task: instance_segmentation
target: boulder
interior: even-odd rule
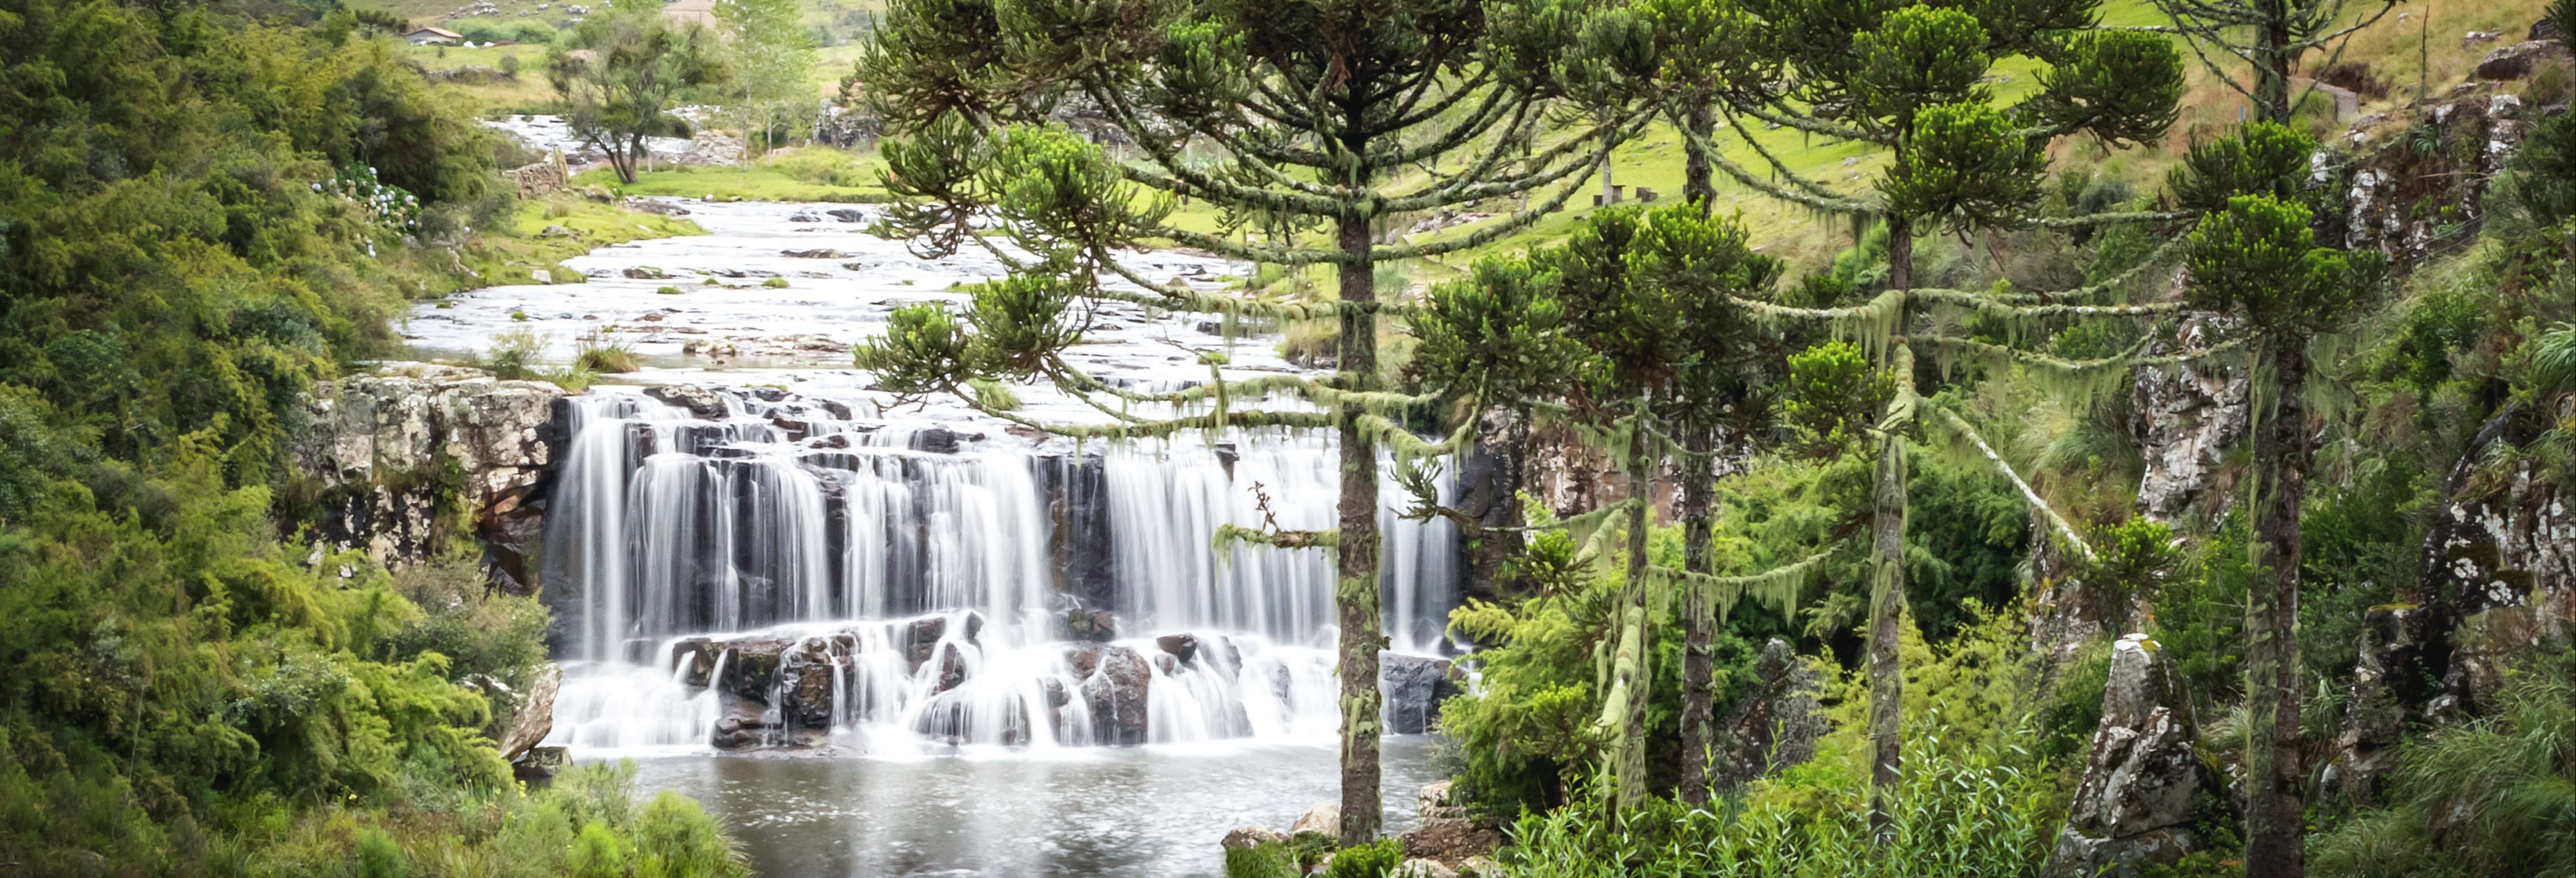
[[[508,728],[498,736],[499,752],[504,760],[516,760],[551,734],[555,699],[560,687],[562,669],[553,663],[540,665],[519,698]]]
[[[1305,810],[1291,825],[1288,835],[1294,837],[1312,834],[1318,834],[1330,837],[1339,837],[1341,815],[1339,804],[1332,802],[1319,802]]]
[[[1094,610],[1078,608],[1065,611],[1063,635],[1065,639],[1081,642],[1107,642],[1116,638],[1119,628],[1115,614],[1107,610]]]
[[[856,223],[864,221],[864,215],[860,210],[845,208],[824,211],[826,215],[840,222],[847,223]]]
[[[821,259],[836,259],[843,258],[844,254],[837,250],[825,248],[802,250],[782,250],[780,255],[792,258]]]
[[[2425,536],[2415,591],[2427,612],[2423,640],[2435,654],[2426,658],[2427,672],[2440,671],[2440,682],[2424,709],[2435,720],[2483,714],[2502,685],[2502,668],[2509,656],[2544,643],[2564,643],[2576,635],[2576,515],[2557,484],[2529,457],[2518,458],[2496,473],[2489,468],[2497,442],[2517,447],[2535,442],[2547,428],[2547,417],[2518,404],[2495,416],[2476,434],[2441,486],[2443,500]]]
[[[2146,463],[2138,493],[2138,509],[2153,520],[2168,520],[2180,514],[2210,488],[2221,469],[2221,456],[2244,436],[2249,423],[2249,381],[2239,368],[2208,363],[2183,363],[2137,369],[2132,387],[2130,431]],[[2217,320],[2194,316],[2186,319],[2179,331],[2179,350],[2199,350],[2217,342],[2226,328]],[[2146,355],[2172,353],[2161,340],[2151,343]]]
[[[1735,787],[1813,758],[1816,739],[1825,730],[1816,698],[1820,687],[1815,672],[1786,641],[1776,638],[1767,642],[1757,660],[1755,685],[1716,723],[1714,736],[1718,755],[1709,779],[1720,788]]]
[[[2569,56],[2569,47],[2554,41],[2536,39],[2492,50],[2479,61],[2475,69],[2476,78],[2484,80],[2517,80],[2531,75],[2540,65],[2555,60],[2563,60]]]
[[[2196,844],[2187,831],[2199,786],[2199,765],[2178,675],[2159,644],[2142,634],[2130,634],[2114,644],[2101,717],[2073,803],[2046,873],[2051,876],[2105,876],[2132,878],[2153,864],[2172,864]]]
[[[1253,848],[1265,844],[1284,844],[1289,839],[1286,835],[1275,830],[1256,826],[1237,827],[1228,832],[1221,841],[1221,847],[1228,851]]]
[[[688,410],[695,417],[706,420],[723,420],[729,416],[731,410],[725,398],[719,393],[708,388],[691,385],[655,385],[645,389],[645,395],[663,403]]]
[[[1096,744],[1139,745],[1148,741],[1149,704],[1147,697],[1153,674],[1144,657],[1131,648],[1113,644],[1078,644],[1067,647],[1065,657],[1089,710]]]
[[[1388,873],[1388,878],[1457,878],[1458,872],[1435,860],[1418,858],[1406,860]]]
[[[1161,650],[1174,658],[1180,663],[1190,663],[1196,656],[1199,649],[1199,642],[1193,635],[1184,633],[1157,637],[1156,644]]]
[[[569,756],[567,748],[559,746],[533,747],[511,766],[514,774],[520,781],[535,782],[546,780],[569,765]]]
[[[1417,792],[1416,801],[1417,813],[1420,825],[1426,828],[1454,823],[1465,823],[1468,819],[1466,808],[1452,801],[1453,781],[1446,779],[1423,785]]]
[[[820,221],[820,217],[809,211],[800,210],[789,217],[787,221],[797,223],[814,223]]]
[[[1435,724],[1441,702],[1465,692],[1465,674],[1446,659],[1381,651],[1380,656],[1379,685],[1383,701],[1382,714],[1389,732],[1399,734],[1419,734],[1429,732]]]
[[[622,276],[629,279],[648,280],[667,279],[667,275],[658,267],[644,266],[627,267],[621,271]]]

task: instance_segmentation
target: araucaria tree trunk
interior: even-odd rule
[[[1693,588],[1684,597],[1683,713],[1680,720],[1682,753],[1678,796],[1682,802],[1697,804],[1707,802],[1709,793],[1706,771],[1712,751],[1712,647],[1715,613],[1700,589]],[[1710,544],[1713,528],[1714,465],[1711,459],[1716,431],[1703,424],[1693,423],[1684,427],[1685,463],[1680,489],[1680,514],[1683,522],[1685,571],[1698,575],[1711,572]]]
[[[1624,811],[1640,802],[1648,790],[1645,745],[1647,705],[1651,700],[1651,629],[1648,618],[1647,547],[1651,505],[1652,462],[1648,453],[1647,407],[1641,403],[1631,430],[1626,464],[1631,508],[1626,533],[1626,577],[1619,647],[1622,656],[1614,672],[1624,676],[1612,683],[1626,695],[1614,768],[1617,774],[1618,806]]]
[[[2259,351],[2253,454],[2256,473],[2251,507],[2253,535],[2250,548],[2253,575],[2249,585],[2246,614],[2248,717],[2246,765],[2248,878],[2280,878],[2303,875],[2304,758],[2300,726],[2298,618],[2301,552],[2300,513],[2309,461],[2304,401],[2305,355],[2298,337],[2284,334],[2263,337]]]
[[[1873,490],[1871,578],[1868,673],[1870,688],[1869,733],[1872,769],[1871,823],[1874,835],[1883,843],[1892,829],[1889,797],[1899,780],[1902,700],[1902,677],[1899,659],[1899,628],[1905,600],[1904,546],[1907,508],[1906,467],[1902,438],[1891,426],[1880,439]]]
[[[1381,824],[1379,652],[1387,642],[1382,630],[1378,562],[1381,550],[1377,522],[1378,473],[1373,437],[1359,425],[1364,412],[1357,402],[1343,402],[1336,413],[1342,478],[1338,507],[1337,594],[1342,731],[1340,841],[1345,846],[1369,843],[1377,837]],[[1338,243],[1351,260],[1339,266],[1339,292],[1344,303],[1367,304],[1375,301],[1369,217],[1358,213],[1340,218]],[[1376,376],[1374,312],[1348,307],[1340,315],[1338,368],[1346,389],[1366,389]]]

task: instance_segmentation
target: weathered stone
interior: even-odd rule
[[[847,223],[856,223],[864,221],[864,215],[860,210],[845,208],[826,210],[826,215],[840,222]]]
[[[561,679],[561,668],[551,662],[539,666],[517,699],[508,728],[498,737],[499,751],[504,760],[515,760],[542,741],[551,733],[555,699],[559,691]]]
[[[2244,435],[2249,423],[2248,395],[2251,385],[2238,368],[2204,363],[2141,367],[2137,372],[2132,389],[2131,433],[2146,464],[2136,500],[2140,511],[2159,521],[2179,515],[2209,488],[2220,468],[2221,455]],[[2222,327],[2217,319],[2195,315],[2184,320],[2175,349],[2196,351],[2217,343]],[[2151,343],[2146,356],[2171,352],[2162,341]]]
[[[1436,723],[1440,705],[1448,699],[1464,692],[1465,674],[1446,659],[1382,651],[1380,655],[1379,686],[1382,697],[1382,713],[1391,734],[1420,734],[1430,731]]]
[[[836,259],[843,258],[845,254],[838,250],[825,248],[802,250],[782,250],[780,255],[792,258],[823,259]]]
[[[1189,634],[1175,634],[1156,637],[1156,645],[1164,652],[1175,658],[1178,662],[1186,664],[1192,661],[1199,652],[1199,643],[1197,638]]]
[[[2178,677],[2161,647],[2143,634],[2130,634],[2114,644],[2101,717],[2068,817],[2046,874],[2053,876],[2135,876],[2150,864],[2171,864],[2195,844],[2187,832],[2199,783],[2199,769]]]
[[[405,363],[316,385],[302,400],[310,428],[293,448],[297,467],[317,484],[321,538],[336,545],[364,550],[378,562],[396,566],[421,561],[446,537],[445,523],[460,517],[475,524],[496,567],[524,590],[535,585],[525,561],[535,547],[554,457],[562,439],[556,402],[566,394],[550,383],[498,380],[479,369]]]
[[[512,765],[514,775],[522,781],[539,782],[549,778],[569,765],[569,754],[567,748],[559,746],[533,747]]]
[[[2576,517],[2556,484],[2528,457],[2514,461],[2504,472],[2478,477],[2497,442],[2519,447],[2536,440],[2546,427],[2542,416],[2513,405],[2480,428],[2442,486],[2444,502],[2427,531],[2416,589],[2427,611],[2425,641],[2435,655],[2426,662],[2442,672],[2442,681],[2426,710],[2436,718],[2483,714],[2500,688],[2505,656],[2540,643],[2564,643],[2576,634]]]
[[[1453,781],[1445,779],[1424,785],[1417,791],[1416,800],[1417,815],[1421,826],[1426,828],[1453,823],[1462,823],[1468,820],[1466,807],[1454,802],[1452,797]]]
[[[692,385],[653,385],[644,390],[645,395],[663,403],[688,410],[695,417],[706,420],[722,420],[729,416],[731,409],[723,395],[708,388]]]
[[[1755,684],[1716,725],[1717,762],[1710,771],[1710,780],[1721,788],[1735,787],[1813,758],[1816,739],[1825,728],[1816,702],[1819,685],[1815,672],[1785,640],[1769,639],[1757,660]]]
[[[2352,807],[2368,807],[2377,801],[2381,781],[2396,762],[2400,744],[2413,708],[2429,701],[2432,678],[2425,663],[2424,623],[2430,614],[2413,605],[2391,605],[2371,608],[2365,615],[2356,670],[2347,701],[2344,727],[2338,738],[2334,762],[2324,771],[2323,786]]]
[[[1435,860],[1416,858],[1406,860],[1388,873],[1388,878],[1457,878],[1458,872]]]
[[[1066,648],[1066,660],[1073,676],[1080,680],[1079,689],[1090,712],[1096,743],[1118,745],[1144,744],[1148,739],[1148,693],[1153,674],[1144,657],[1128,647],[1112,644],[1077,644]]]
[[[1339,837],[1341,816],[1339,805],[1333,802],[1319,802],[1305,810],[1292,824],[1288,833],[1292,837],[1311,834]]]
[[[1254,826],[1237,827],[1228,832],[1221,841],[1221,847],[1226,850],[1237,850],[1253,848],[1265,844],[1283,844],[1289,839],[1286,835],[1275,830]]]
[[[2511,46],[2501,47],[2490,52],[2479,61],[2475,69],[2475,77],[2485,80],[2518,80],[2530,75],[2541,65],[2553,60],[2564,60],[2570,52],[2566,46],[2553,41],[2535,39]]]

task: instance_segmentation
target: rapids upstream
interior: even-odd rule
[[[564,401],[565,433],[545,514],[542,586],[560,624],[552,646],[564,672],[549,738],[578,761],[636,759],[646,786],[694,794],[738,830],[764,874],[1204,875],[1222,872],[1218,838],[1235,825],[1283,827],[1309,804],[1338,798],[1331,558],[1327,551],[1213,547],[1219,526],[1330,527],[1338,454],[1327,437],[1270,430],[1079,444],[985,417],[951,401],[893,399],[849,365],[848,349],[904,303],[968,301],[955,287],[1000,274],[1000,263],[979,252],[928,260],[866,233],[864,207],[671,201],[710,233],[607,247],[565,262],[588,282],[487,288],[415,312],[407,332],[423,356],[483,354],[505,336],[558,364],[587,346],[618,345],[647,365]],[[1454,527],[1397,517],[1408,500],[1388,478],[1383,492],[1389,728],[1415,734],[1462,676],[1437,657],[1460,566]],[[1225,352],[1227,379],[1300,371],[1274,353],[1275,339],[1114,303],[1097,309],[1070,361],[1120,387],[1168,391],[1210,378],[1201,353]],[[1387,745],[1385,786],[1391,830],[1409,825],[1413,789],[1433,778],[1430,737],[1397,734]],[[1215,290],[1243,266],[1159,251],[1131,256],[1148,273]],[[1046,386],[1016,386],[1023,414],[1042,421],[1102,422],[1101,410]]]

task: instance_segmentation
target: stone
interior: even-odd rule
[[[1775,637],[1766,643],[1757,660],[1755,683],[1715,725],[1713,737],[1718,759],[1709,772],[1711,782],[1721,788],[1735,787],[1813,758],[1816,739],[1825,731],[1817,701],[1820,684],[1815,673],[1787,641]]]
[[[499,381],[480,369],[412,363],[395,365],[314,385],[300,401],[309,428],[291,446],[296,469],[316,483],[316,502],[323,509],[316,535],[337,547],[362,550],[378,562],[397,568],[424,560],[458,519],[474,524],[494,565],[525,589],[536,580],[524,560],[534,552],[555,458],[564,429],[557,403],[567,394],[544,381]],[[450,467],[463,476],[461,490],[447,493],[441,474]]]
[[[1416,812],[1421,826],[1425,828],[1468,821],[1467,809],[1452,800],[1453,781],[1444,779],[1423,785],[1416,793]]]
[[[546,269],[532,269],[530,273],[532,283],[544,285],[550,285],[554,283],[552,272]]]
[[[550,224],[543,227],[536,236],[540,238],[557,238],[572,237],[574,233],[566,227],[558,224]]]
[[[2053,877],[2098,876],[2133,878],[2152,864],[2170,865],[2196,845],[2187,830],[2200,784],[2199,765],[2178,675],[2159,644],[2142,634],[2130,634],[2115,642],[2104,692],[2103,710],[2069,814],[2045,874]]]
[[[1382,713],[1388,732],[1398,734],[1421,734],[1430,731],[1436,723],[1440,705],[1448,699],[1464,693],[1465,674],[1447,659],[1380,651],[1379,686],[1383,700]]]
[[[667,275],[658,267],[642,266],[624,268],[621,272],[622,276],[629,279],[648,280],[667,279]]]
[[[864,215],[860,210],[845,208],[824,211],[826,215],[840,222],[847,223],[856,223],[864,221]]]
[[[1221,847],[1228,851],[1248,849],[1265,844],[1284,844],[1289,839],[1286,835],[1275,830],[1254,826],[1245,826],[1230,830],[1221,841]]]
[[[549,778],[570,764],[568,749],[560,746],[533,747],[512,765],[514,776],[523,781],[541,781]]]
[[[2248,403],[2250,383],[2238,368],[2204,363],[2140,367],[2133,382],[2130,431],[2146,464],[2138,492],[2138,509],[2148,517],[2162,521],[2176,517],[2208,491],[2221,467],[2221,456],[2245,435],[2250,420]],[[2223,333],[2220,319],[2196,315],[2186,318],[2179,332],[2179,350],[2200,350],[2216,343]],[[2141,355],[2171,353],[2160,340]]]
[[[1192,635],[1185,633],[1156,637],[1156,645],[1164,652],[1175,658],[1179,662],[1185,664],[1191,662],[1199,652],[1199,641]]]
[[[2554,41],[2535,39],[2511,46],[2501,47],[2490,52],[2479,61],[2475,69],[2476,78],[2484,80],[2516,80],[2531,75],[2541,64],[2554,60],[2563,60],[2569,56],[2569,47]]]
[[[1435,860],[1418,858],[1413,858],[1404,861],[1388,873],[1388,878],[1457,878],[1458,872]]]
[[[1319,802],[1305,810],[1292,824],[1288,832],[1291,837],[1312,834],[1337,837],[1340,830],[1341,812],[1338,804],[1333,802]]]
[[[1095,610],[1076,607],[1065,612],[1065,639],[1082,642],[1104,643],[1117,638],[1119,627],[1116,615],[1108,610]]]
[[[2324,772],[2323,783],[2329,796],[2339,793],[2343,802],[2357,808],[2375,805],[2384,776],[2397,765],[2398,751],[2412,711],[2430,700],[2432,675],[2426,661],[2425,623],[2430,613],[2414,605],[2396,604],[2370,608],[2365,612],[2355,673],[2346,704],[2344,726],[2337,739],[2333,761]]]
[[[1458,869],[1463,878],[1502,878],[1507,874],[1500,863],[1489,857],[1480,856],[1469,858],[1461,863]]]
[[[825,248],[802,250],[782,250],[780,256],[792,258],[819,259],[841,259],[845,254],[838,250]]]
[[[2445,669],[2426,711],[2436,720],[2483,714],[2501,687],[2505,658],[2543,643],[2565,643],[2576,636],[2576,515],[2557,483],[2530,458],[2518,458],[2498,472],[2484,472],[2498,443],[2521,447],[2540,439],[2551,417],[2517,403],[2481,426],[2441,487],[2442,502],[2425,537],[2415,590],[2427,612],[2424,641],[2449,644],[2447,655],[2431,658]]]
[[[801,210],[787,218],[789,222],[800,223],[814,223],[820,221],[820,217],[809,211],[801,211]]]
[[[1153,674],[1144,657],[1131,648],[1113,644],[1079,644],[1066,647],[1066,661],[1073,675],[1080,680],[1079,688],[1091,715],[1095,744],[1134,745],[1148,741],[1149,705],[1148,696]]]
[[[555,700],[560,688],[561,670],[557,664],[546,663],[538,666],[534,677],[528,682],[513,711],[509,727],[498,737],[498,750],[504,760],[516,760],[551,734]]]
[[[725,398],[714,390],[693,385],[655,385],[645,389],[645,395],[658,401],[688,410],[694,417],[706,420],[722,420],[729,416],[731,410]]]

